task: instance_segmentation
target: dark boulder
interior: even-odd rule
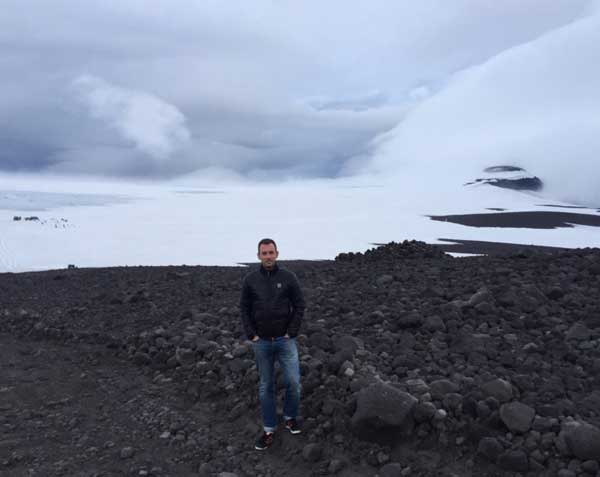
[[[559,437],[564,439],[569,451],[578,458],[584,460],[600,460],[600,429],[584,421],[571,421],[564,424]]]
[[[412,418],[412,411],[417,402],[415,397],[392,386],[381,383],[377,383],[369,386],[358,392],[356,410],[351,421],[352,428],[357,436],[364,440],[372,440],[387,439],[396,434],[403,434],[411,430],[413,425]]]
[[[520,433],[525,433],[530,430],[535,414],[535,410],[529,406],[520,402],[510,402],[512,403],[503,404],[500,408],[500,417],[510,431]]]

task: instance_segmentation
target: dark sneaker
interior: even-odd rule
[[[263,432],[259,438],[257,440],[255,444],[255,449],[260,451],[265,450],[272,445],[273,441],[273,433],[271,433]]]
[[[297,434],[301,433],[301,430],[298,424],[296,419],[290,419],[285,422],[285,428],[289,430],[292,434]]]

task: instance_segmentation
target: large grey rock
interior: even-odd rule
[[[501,379],[496,379],[486,383],[481,386],[481,388],[485,395],[489,397],[493,397],[501,403],[509,402],[512,398],[513,392],[511,383],[505,380]]]
[[[333,458],[329,463],[328,468],[328,472],[331,474],[335,474],[339,472],[344,469],[347,465],[347,461],[344,459]]]
[[[384,275],[379,276],[376,281],[377,285],[382,286],[392,283],[394,281],[394,277],[393,276],[388,274],[384,274]]]
[[[320,445],[316,443],[311,443],[306,445],[303,449],[302,454],[303,458],[308,462],[316,462],[320,459],[322,454],[322,450]]]
[[[589,474],[594,475],[596,475],[599,470],[600,470],[600,466],[598,462],[595,460],[588,460],[582,463],[582,469]]]
[[[432,398],[436,400],[442,400],[446,394],[458,392],[459,386],[455,383],[446,379],[440,379],[430,383],[429,388]]]
[[[426,393],[430,391],[429,386],[421,379],[417,378],[415,379],[409,379],[405,381],[407,387],[410,394],[417,395],[421,395]]]
[[[569,469],[561,469],[556,473],[557,477],[576,477],[577,475],[577,473],[576,472]]]
[[[564,423],[559,438],[563,438],[570,452],[578,458],[582,460],[600,460],[600,429],[584,421],[572,421]]]
[[[389,463],[380,468],[379,473],[378,473],[380,477],[402,477],[403,468],[401,464],[396,462],[392,462],[394,463]]]
[[[135,364],[140,365],[146,365],[150,363],[151,363],[152,359],[151,358],[147,353],[138,352],[133,356],[133,360]]]
[[[360,344],[358,339],[350,335],[342,335],[334,340],[333,344],[336,350],[339,351],[343,350],[347,350],[351,351],[352,355],[360,348]]]
[[[475,351],[485,353],[491,340],[490,335],[482,333],[471,333],[464,331],[460,331],[453,341],[451,346],[454,352],[467,354]]]
[[[478,445],[477,454],[481,455],[490,461],[495,463],[504,450],[502,445],[496,438],[490,437],[485,437],[480,440]]]
[[[519,402],[510,402],[512,403],[503,404],[500,408],[500,417],[511,432],[524,433],[530,430],[535,414],[535,410],[529,406]]]
[[[419,423],[428,421],[432,419],[436,412],[436,408],[434,404],[430,402],[420,402],[415,406],[413,410],[413,414],[415,421]]]
[[[446,331],[446,326],[442,318],[437,315],[432,316],[428,316],[425,320],[424,325],[425,329],[431,332],[440,331]]]
[[[357,401],[356,410],[351,420],[352,428],[359,438],[372,441],[378,430],[394,428],[401,433],[412,429],[412,418],[411,411],[418,401],[415,397],[392,386],[381,383],[375,383],[357,392]]]
[[[407,314],[399,317],[396,322],[397,327],[401,329],[411,328],[415,328],[421,326],[423,322],[423,317],[417,312],[411,312]]]
[[[566,340],[573,340],[582,341],[589,340],[591,336],[591,332],[585,324],[578,322],[571,326],[571,327],[567,332],[565,336]]]
[[[457,412],[461,407],[464,398],[461,394],[457,393],[448,393],[443,397],[442,403],[445,409]]]
[[[467,303],[470,306],[474,307],[481,303],[485,302],[489,303],[494,301],[493,295],[491,293],[486,287],[482,287],[481,289],[470,297]]]
[[[498,461],[498,465],[502,468],[509,471],[518,472],[527,472],[529,469],[529,464],[528,460],[527,455],[523,450],[518,449],[516,450],[509,450],[505,452],[499,457]]]
[[[318,348],[327,351],[331,350],[332,346],[332,341],[329,336],[322,332],[316,332],[311,334],[308,341],[310,346]]]
[[[131,447],[125,447],[121,449],[120,454],[120,458],[123,459],[128,459],[134,456],[136,450]]]
[[[337,352],[329,358],[328,362],[328,366],[330,370],[333,374],[337,374],[340,370],[341,367],[344,362],[348,362],[352,363],[354,357],[354,353],[349,349],[344,349]]]
[[[177,362],[182,365],[189,365],[195,363],[195,353],[191,348],[178,347],[175,354]]]

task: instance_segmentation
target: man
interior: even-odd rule
[[[247,338],[251,341],[255,356],[260,379],[259,392],[264,430],[256,442],[255,449],[264,451],[272,444],[274,432],[277,425],[274,362],[278,361],[283,374],[286,391],[283,411],[285,426],[293,435],[301,432],[297,419],[301,391],[299,362],[296,341],[304,313],[305,304],[298,280],[293,273],[277,265],[278,252],[276,244],[272,239],[264,238],[258,244],[258,257],[262,265],[244,278],[240,303],[242,324]]]

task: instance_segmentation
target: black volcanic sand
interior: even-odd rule
[[[564,227],[572,227],[575,225],[600,226],[600,216],[587,214],[547,211],[524,211],[522,212],[511,212],[451,215],[429,216],[432,220],[448,222],[475,227],[505,227],[516,228],[549,229]]]
[[[525,257],[534,253],[553,253],[570,250],[567,248],[546,246],[511,243],[492,242],[445,238],[439,238],[438,240],[449,243],[445,244],[431,244],[435,247],[447,253],[464,253],[475,254],[498,255],[504,255],[511,254],[515,256],[521,256]]]
[[[437,248],[416,242],[388,245],[360,254],[341,254],[335,261],[290,263],[305,289],[309,309],[299,340],[303,389],[302,411],[304,432],[295,437],[280,429],[273,447],[262,454],[252,449],[260,428],[256,371],[250,346],[242,339],[237,302],[246,267],[141,267],[67,270],[0,275],[0,476],[72,476],[171,475],[222,476],[419,476],[600,475],[600,250],[584,249],[553,253],[531,253],[492,257],[451,258]]]

